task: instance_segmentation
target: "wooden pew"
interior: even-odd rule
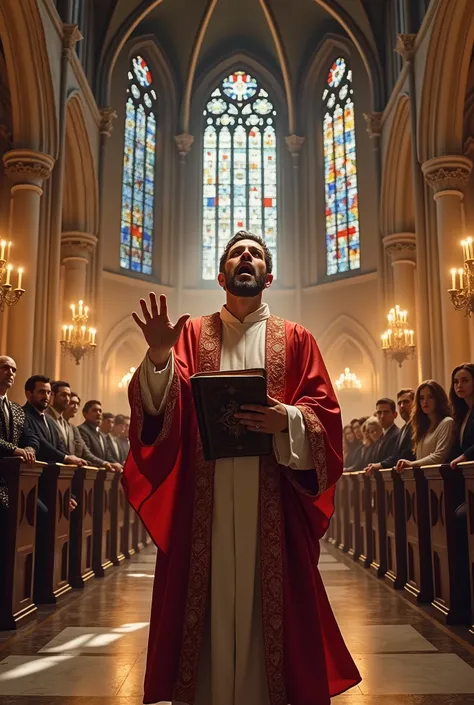
[[[470,624],[470,590],[467,535],[465,524],[456,519],[455,509],[465,500],[464,479],[461,469],[452,470],[449,466],[430,466],[423,469],[429,492],[429,510],[431,529],[431,545],[433,576],[433,588],[434,592],[432,604],[444,614],[447,624]]]
[[[336,485],[335,494],[335,511],[332,520],[333,525],[331,543],[337,547],[339,547],[341,540],[341,526],[342,522],[341,517],[342,505],[341,507],[342,499],[342,486],[340,478]]]
[[[408,468],[401,475],[404,490],[405,502],[406,529],[407,545],[407,580],[405,590],[415,596],[418,602],[424,603],[433,601],[433,585],[431,551],[431,541],[427,482],[422,470],[418,468]]]
[[[105,571],[113,566],[111,558],[112,530],[111,524],[112,516],[111,510],[112,502],[112,485],[115,473],[102,469],[97,469],[94,485],[93,539],[92,556],[92,567],[96,577],[104,577]]]
[[[118,472],[113,479],[112,486],[111,521],[111,559],[114,565],[119,565],[126,558],[123,550],[123,537],[125,522],[125,508],[126,500],[123,488],[121,482],[121,476]]]
[[[469,551],[469,568],[471,595],[471,625],[470,632],[474,635],[474,463],[466,463],[459,466],[462,470],[465,482],[467,522],[468,549]]]
[[[19,458],[8,458],[0,461],[0,474],[7,482],[9,501],[9,508],[1,514],[0,566],[0,630],[16,629],[35,618],[37,609],[33,599],[33,586],[35,551],[36,506],[38,483],[43,468],[37,464],[31,467],[20,464]]]
[[[141,529],[141,540],[144,547],[150,545],[152,541],[150,536],[144,525],[145,524],[142,524]]]
[[[361,553],[360,511],[360,506],[359,481],[358,476],[361,472],[351,472],[348,477],[349,489],[349,500],[348,504],[349,512],[349,531],[350,535],[349,550],[349,555],[357,562]]]
[[[92,565],[94,524],[93,520],[94,514],[94,485],[97,473],[97,468],[83,467],[75,469],[72,484],[72,492],[76,496],[79,506],[70,516],[70,550],[69,573],[69,582],[73,588],[83,588],[86,582],[95,575]]]
[[[350,488],[349,473],[344,472],[338,482],[340,489],[339,505],[340,529],[341,533],[339,547],[344,552],[348,552],[350,545],[350,534],[349,511],[349,486]]]
[[[144,546],[142,538],[142,524],[137,514],[132,510],[134,516],[134,520],[132,532],[132,544],[134,549],[137,554],[142,550],[143,550]]]
[[[131,507],[128,502],[125,502],[124,513],[124,524],[122,536],[122,551],[126,559],[130,559],[135,553],[135,549],[133,545],[133,534],[136,515],[134,511]]]
[[[373,545],[372,522],[371,495],[371,485],[370,478],[363,472],[357,473],[360,513],[360,553],[359,560],[365,568],[369,568],[373,559]]]
[[[373,557],[370,568],[375,571],[377,577],[384,577],[387,567],[386,525],[384,482],[379,471],[375,470],[370,477],[371,508],[372,514]]]
[[[34,599],[36,604],[49,603],[56,603],[59,598],[68,593],[72,589],[69,580],[69,545],[70,523],[69,501],[71,497],[71,487],[74,474],[74,467],[58,464],[45,464],[39,483],[38,494],[48,511],[43,520],[38,514],[38,526],[36,548],[34,579]],[[75,511],[81,511],[81,498],[78,498],[78,506]]]
[[[406,535],[406,526],[404,492],[403,482],[399,473],[392,469],[380,470],[380,472],[384,486],[385,496],[387,551],[387,569],[385,579],[397,589],[402,589],[407,581],[407,558]]]

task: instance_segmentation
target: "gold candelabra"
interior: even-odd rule
[[[358,378],[356,374],[351,372],[349,368],[346,367],[344,371],[336,381],[336,386],[338,391],[347,390],[359,390],[361,387],[361,382]]]
[[[75,304],[71,304],[72,320],[72,324],[62,326],[63,336],[60,342],[61,347],[64,354],[69,354],[75,361],[77,366],[85,355],[94,353],[96,346],[96,329],[92,328],[87,329],[88,315],[89,310],[82,300],[78,304],[78,313],[76,313],[76,308]]]
[[[12,306],[16,305],[25,291],[22,287],[23,268],[18,268],[18,279],[16,289],[11,284],[12,273],[14,269],[13,265],[9,263],[11,246],[12,243],[2,240],[0,243],[0,312],[4,311],[6,306]]]
[[[387,330],[381,335],[382,343],[382,349],[386,357],[395,360],[401,368],[404,361],[414,356],[415,347],[414,340],[414,331],[408,328],[407,317],[407,311],[402,311],[397,304],[395,307],[390,310],[387,318],[389,326]]]
[[[451,288],[447,291],[450,294],[453,305],[456,310],[464,310],[469,317],[474,310],[474,247],[472,237],[461,241],[464,257],[464,267],[461,269],[451,269]]]
[[[135,367],[131,367],[129,371],[124,375],[119,383],[118,382],[118,387],[122,389],[126,388],[131,380],[136,369]]]

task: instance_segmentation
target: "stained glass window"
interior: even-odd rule
[[[325,113],[323,119],[324,149],[325,199],[327,274],[331,275],[360,269],[360,247],[358,197],[354,107],[352,80],[352,72],[344,58],[338,58],[331,66],[322,98]]]
[[[157,124],[155,112],[156,98],[151,71],[142,56],[135,56],[132,61],[128,76],[128,82],[126,109],[122,193],[120,267],[126,269],[148,275],[152,275],[152,259],[154,208],[156,135]]]
[[[276,274],[277,238],[277,152],[275,122],[276,112],[267,92],[262,88],[254,77],[242,71],[237,71],[224,79],[211,95],[203,112],[205,120],[203,148],[203,172],[202,275],[204,280],[214,280],[217,274],[219,258],[228,241],[238,230],[247,229],[263,237],[272,254]]]

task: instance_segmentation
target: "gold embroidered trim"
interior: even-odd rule
[[[299,405],[298,407],[302,413],[305,421],[306,428],[308,432],[314,466],[318,479],[318,496],[324,492],[327,488],[327,463],[323,429],[316,414],[311,407],[304,405]]]
[[[205,614],[208,595],[211,559],[213,496],[215,463],[205,461],[200,437],[198,435],[192,538],[187,594],[178,675],[172,699],[192,704],[195,700],[199,661],[204,631]],[[220,369],[221,343],[221,319],[218,313],[207,317],[203,317],[199,342],[199,371],[214,371]]]
[[[154,442],[149,447],[154,446],[164,441],[168,438],[172,423],[174,412],[179,395],[179,377],[175,369],[168,393],[167,401],[165,406],[163,422],[161,430]],[[135,372],[129,386],[129,394],[130,404],[135,414],[138,430],[138,437],[141,443],[144,419],[143,406],[140,389],[140,374],[141,364]]]
[[[286,346],[285,323],[283,319],[274,316],[270,316],[267,322],[266,335],[266,366],[268,394],[282,403],[284,403],[286,370]]]

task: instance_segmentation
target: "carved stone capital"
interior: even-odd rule
[[[292,156],[299,154],[306,138],[299,136],[295,135],[297,134],[292,134],[292,135],[285,137],[285,142],[289,151]]]
[[[80,31],[78,25],[74,24],[63,24],[63,49],[69,56],[75,49],[77,42],[82,40],[83,36]]]
[[[416,34],[397,34],[397,41],[395,51],[401,55],[405,62],[409,63],[413,61],[415,50]]]
[[[39,187],[50,175],[55,162],[54,158],[46,154],[37,152],[27,149],[15,149],[7,152],[3,155],[3,160],[8,177],[16,184],[30,184]]]
[[[371,139],[380,136],[382,131],[382,124],[383,112],[372,112],[370,113],[364,113],[363,116],[366,122],[367,126],[367,132]]]
[[[68,231],[61,234],[61,252],[63,262],[69,259],[81,259],[85,261],[89,260],[90,255],[96,247],[98,238],[94,235],[79,231]]]
[[[187,133],[183,133],[174,137],[175,141],[178,151],[179,155],[184,157],[190,153],[192,146],[194,142],[194,136]]]
[[[393,265],[394,265],[398,262],[405,262],[409,261],[412,265],[416,263],[416,237],[414,233],[396,233],[386,236],[383,240],[385,251],[390,258]]]
[[[435,195],[443,191],[461,191],[463,187],[469,179],[472,169],[472,161],[467,157],[460,155],[452,155],[433,158],[425,162],[422,166],[422,170],[426,181],[432,188]]]
[[[115,110],[111,107],[107,107],[100,110],[101,117],[100,126],[100,134],[105,136],[110,137],[112,132],[114,120],[117,118],[117,114]]]

